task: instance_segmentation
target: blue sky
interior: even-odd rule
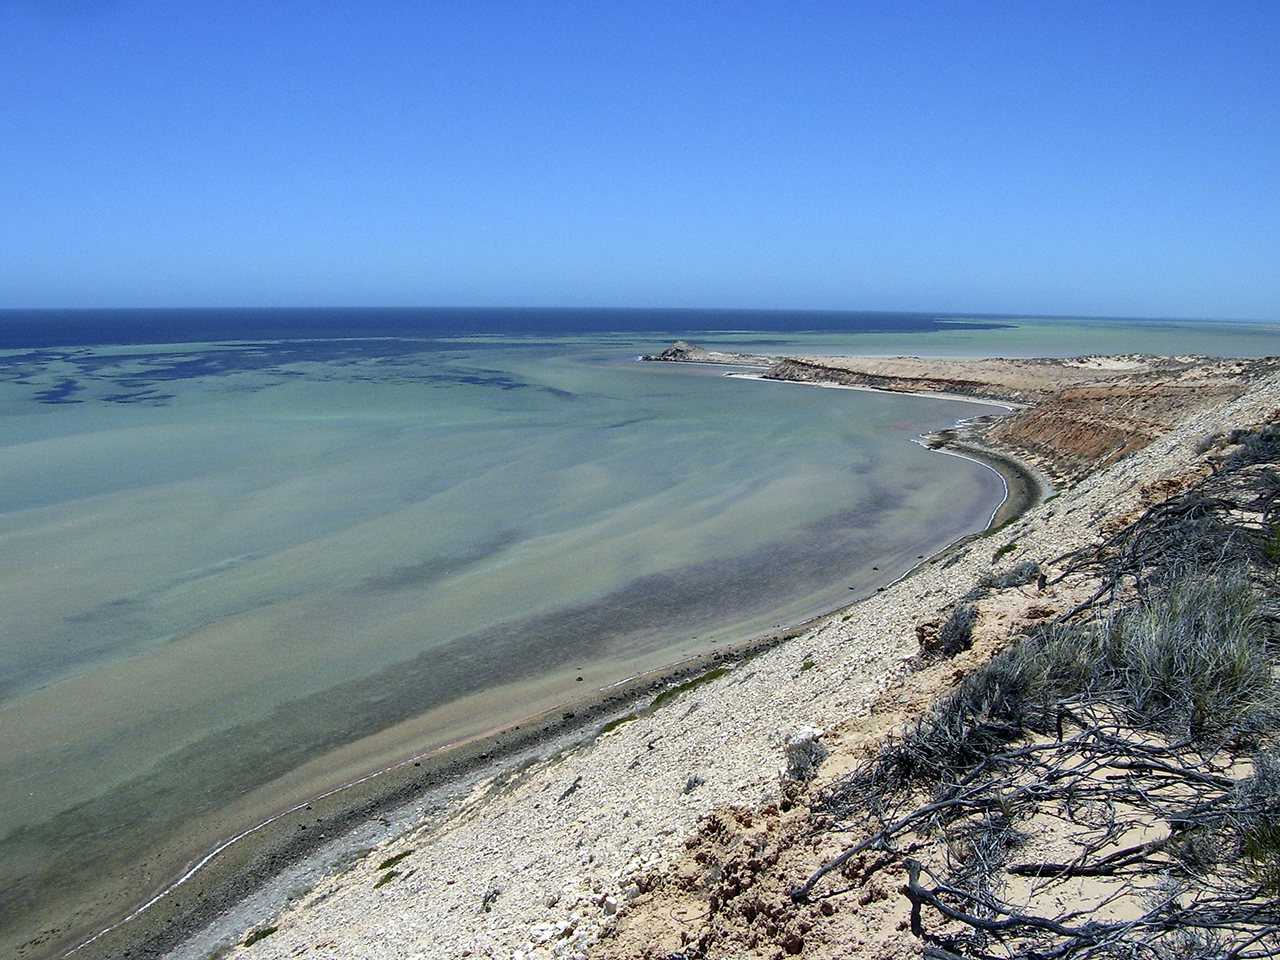
[[[1280,3],[804,2],[306,2],[0,0],[0,307],[212,305],[547,305],[756,307],[1280,319]]]

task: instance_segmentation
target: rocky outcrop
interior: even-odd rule
[[[834,384],[895,392],[920,393],[939,393],[1005,401],[1023,402],[1033,397],[1028,391],[1009,388],[989,381],[922,374],[918,376],[869,370],[852,369],[826,364],[806,358],[785,358],[772,366],[763,376],[767,379]]]
[[[679,340],[658,354],[641,356],[642,361],[651,361],[710,363],[743,366],[767,367],[779,361],[776,356],[757,355],[741,353],[710,350],[682,340]]]

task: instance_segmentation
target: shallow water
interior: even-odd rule
[[[984,524],[1001,498],[1002,482],[984,466],[927,452],[910,438],[991,407],[728,378],[718,368],[635,363],[670,338],[581,334],[412,341],[318,340],[10,351],[0,364],[0,609],[5,639],[0,662],[0,926],[21,932],[77,909],[81,925],[114,909],[91,895],[109,877],[162,886],[178,859],[139,874],[156,845],[207,823],[226,833],[277,805],[645,670],[832,609],[911,567],[919,557]],[[891,334],[708,333],[699,341],[763,352],[973,354],[1215,351],[1195,344],[1230,344],[1241,355],[1273,352],[1274,329],[1110,326],[1058,324]],[[413,733],[376,750],[359,747],[400,724]]]
[[[1,448],[0,577],[6,643],[0,665],[0,868],[8,919],[138,860],[150,845],[337,748],[497,686],[523,692],[401,748],[421,752],[573,695],[706,649],[821,613],[950,539],[981,526],[999,500],[1002,482],[983,466],[927,453],[911,437],[990,408],[725,378],[720,370],[635,363],[635,355],[660,343],[490,339],[403,353],[364,345],[330,355],[285,344],[77,350],[69,357],[28,361],[2,384],[7,443]],[[318,789],[364,772],[357,760],[297,789]]]

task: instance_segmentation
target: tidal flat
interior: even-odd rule
[[[605,338],[484,339],[424,346],[399,342],[210,343],[7,352],[0,377],[4,502],[0,517],[0,580],[6,641],[0,665],[0,918],[13,956],[56,955],[162,889],[216,844],[300,801],[389,765],[526,718],[594,689],[815,616],[902,574],[930,551],[984,524],[1003,495],[1000,478],[981,465],[933,455],[910,440],[990,407],[725,379],[719,371],[658,369],[633,362],[654,343]]]

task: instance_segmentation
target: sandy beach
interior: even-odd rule
[[[296,809],[235,846],[139,915],[79,951],[76,956],[167,956],[184,960],[224,954],[239,957],[681,956],[708,922],[708,902],[686,855],[710,823],[729,815],[767,832],[808,805],[805,796],[836,777],[1024,626],[1077,602],[1078,585],[1025,589],[986,623],[971,651],[925,669],[919,656],[930,627],[990,572],[1025,560],[1044,564],[1137,510],[1154,495],[1203,472],[1203,438],[1265,421],[1280,402],[1280,381],[1253,369],[1226,377],[1197,404],[1175,403],[1149,422],[1150,443],[1067,485],[1044,503],[1039,475],[1055,454],[1042,444],[1021,464],[991,433],[1006,417],[930,441],[1000,469],[1011,496],[990,532],[960,540],[895,583],[800,629],[640,678],[488,738],[480,739]],[[920,942],[900,924],[906,906],[887,894],[885,909],[853,922],[849,912],[805,919],[804,956],[834,956],[862,947],[882,956],[918,956]],[[789,743],[820,742],[826,755],[815,780],[803,787],[786,777]],[[795,952],[793,916],[757,952],[763,957]],[[1057,476],[1071,476],[1071,451],[1059,450]],[[803,879],[806,864],[788,863],[789,883]],[[1131,377],[1132,365],[1088,366]],[[810,868],[831,850],[815,847],[808,851]]]

